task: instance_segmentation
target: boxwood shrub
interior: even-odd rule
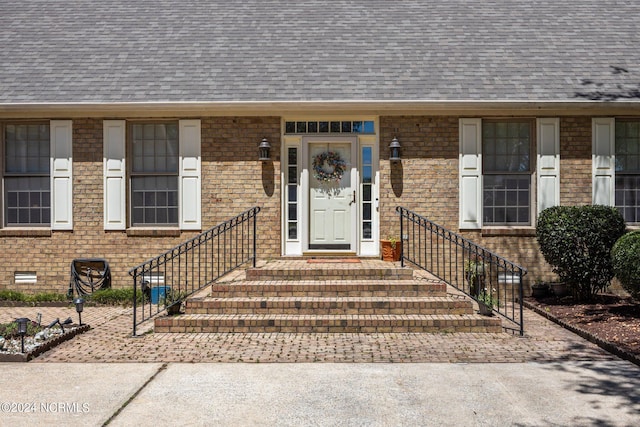
[[[567,284],[577,300],[588,300],[595,294],[606,289],[613,277],[613,268],[611,258],[611,250],[616,241],[625,233],[626,227],[623,217],[616,208],[598,205],[588,206],[556,206],[543,210],[539,215],[536,227],[536,233],[541,252],[561,281]]]
[[[624,289],[628,291],[634,298],[640,298],[640,230],[636,230],[623,235],[614,245],[612,249],[612,262],[615,277],[619,280]]]

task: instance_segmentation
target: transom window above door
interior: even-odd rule
[[[285,133],[290,134],[371,134],[375,133],[374,121],[344,121],[336,120],[332,121],[289,121],[285,122]]]

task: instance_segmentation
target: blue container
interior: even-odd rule
[[[169,292],[171,288],[168,286],[159,286],[155,287],[151,287],[151,303],[153,304],[157,304],[161,301],[164,302],[165,295]]]

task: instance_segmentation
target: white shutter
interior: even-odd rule
[[[179,124],[180,166],[180,174],[179,178],[180,196],[181,203],[180,210],[180,228],[186,230],[197,230],[201,229],[201,124],[200,120],[180,120]]]
[[[540,118],[537,122],[537,208],[539,212],[549,207],[560,205],[560,155],[559,132],[559,118]]]
[[[122,120],[105,120],[103,123],[103,152],[104,202],[104,230],[126,230],[126,224],[126,148],[126,121]]]
[[[594,118],[592,122],[592,136],[593,140],[592,151],[592,168],[593,204],[597,204],[611,206],[615,205],[614,190],[615,141],[614,143],[615,122],[615,118]]]
[[[52,120],[50,123],[50,140],[51,146],[50,150],[51,156],[51,195],[52,209],[51,228],[54,230],[73,230],[73,199],[72,176],[72,120]]]
[[[482,123],[481,119],[469,118],[462,118],[459,122],[460,145],[459,162],[459,187],[460,185],[459,225],[460,229],[477,229],[482,227],[482,219],[481,215],[482,209],[481,199],[482,191],[482,177],[481,132]]]

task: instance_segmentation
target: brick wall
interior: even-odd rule
[[[380,206],[381,234],[383,238],[390,234],[399,235],[399,224],[395,209],[399,204],[451,230],[458,232],[471,240],[528,269],[527,280],[556,278],[540,252],[534,235],[515,235],[511,233],[482,233],[478,231],[458,231],[459,203],[458,162],[459,138],[458,117],[406,116],[380,118],[381,172],[381,201]],[[591,117],[563,117],[560,121],[561,171],[561,204],[566,205],[591,203]],[[402,163],[392,163],[388,161],[389,151],[387,147],[395,135],[402,145]]]
[[[98,257],[107,259],[111,265],[115,287],[127,287],[132,284],[127,273],[130,268],[194,236],[197,232],[185,232],[173,237],[132,237],[121,231],[105,232],[103,228],[102,119],[75,119],[73,123],[74,213],[74,231],[53,232],[47,237],[0,237],[0,289],[6,288],[34,292],[52,291],[67,292],[71,259],[83,257]],[[261,258],[276,258],[281,254],[280,153],[280,117],[207,117],[202,119],[202,217],[203,231],[253,206],[260,206],[258,250]],[[404,206],[454,231],[458,231],[458,117],[444,116],[382,116],[380,120],[380,198],[381,238],[399,234],[396,206]],[[591,202],[591,117],[563,117],[560,121],[561,157],[561,201],[562,205],[587,204]],[[505,234],[489,235],[476,231],[464,231],[464,236],[529,269],[529,279],[554,277],[539,253],[535,237]],[[35,271],[39,278],[36,286],[22,285],[22,290],[13,283],[14,271]],[[270,141],[273,162],[258,162],[258,144],[264,136]],[[402,145],[402,162],[390,164],[388,146],[395,135]]]
[[[128,269],[198,234],[190,230],[174,237],[132,237],[121,231],[103,231],[103,166],[102,119],[73,119],[73,204],[74,224],[73,231],[57,231],[42,237],[0,237],[0,289],[13,289],[25,292],[66,292],[69,284],[71,261],[76,258],[96,257],[108,259],[112,272],[114,288],[132,286]],[[237,118],[202,118],[202,225],[205,230],[254,206],[260,206],[258,251],[262,256],[271,257],[280,255],[280,183],[279,172],[280,118]],[[272,145],[273,161],[265,164],[258,161],[258,143],[266,136]],[[36,285],[15,285],[14,271],[36,271],[38,280]]]

